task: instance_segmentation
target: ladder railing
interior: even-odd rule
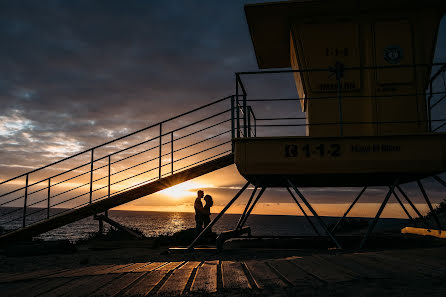
[[[253,131],[251,127],[240,125],[240,122],[248,122],[245,113],[240,115],[238,98],[233,95],[212,102],[166,120],[120,137],[45,166],[30,171],[4,181],[0,182],[0,223],[6,230],[14,230],[51,217],[58,214],[90,204],[103,199],[113,199],[113,195],[124,192],[141,185],[146,184],[227,154],[232,152],[231,142],[235,135],[240,135],[240,130]],[[251,109],[250,115],[254,115]]]

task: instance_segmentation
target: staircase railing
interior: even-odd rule
[[[240,121],[249,122],[240,118],[240,107],[237,96],[229,96],[210,103],[102,144],[47,165],[0,182],[0,224],[7,230],[13,230],[92,203],[103,199],[114,198],[111,196],[176,173],[197,165],[231,153],[231,139],[240,134],[240,130],[246,129],[252,131],[251,127],[240,126]]]

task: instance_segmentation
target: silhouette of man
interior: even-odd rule
[[[201,190],[200,190],[198,191],[197,192],[197,198],[195,199],[194,206],[195,211],[196,231],[198,235],[203,229],[203,215],[205,211],[204,210],[203,205],[201,199],[203,198],[204,194],[205,193]]]

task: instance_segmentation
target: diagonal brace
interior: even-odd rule
[[[308,216],[305,211],[296,198],[289,188],[290,187],[286,187],[286,188],[302,212],[307,220],[314,230],[317,235],[320,236],[321,236],[320,232],[317,229],[311,220]]]
[[[267,188],[263,187],[260,192],[259,192],[257,196],[247,213],[242,222],[240,226],[240,228],[242,228],[246,222],[249,216],[254,208],[256,204],[259,200],[260,198],[263,194],[266,189]]]
[[[314,217],[318,220],[319,223],[335,244],[339,249],[342,249],[342,247],[338,242],[331,232],[328,229],[326,225],[318,215],[306,199],[293,183],[292,183],[290,179],[287,179],[287,183],[291,186],[301,199],[307,207],[312,213]]]
[[[357,202],[366,190],[367,188],[367,186],[365,186],[360,192],[350,206],[344,214],[342,218],[341,217],[332,229],[331,232],[334,234],[338,226],[344,219],[346,217],[353,207]]]

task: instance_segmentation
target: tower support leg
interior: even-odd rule
[[[342,249],[342,247],[338,242],[331,232],[330,232],[325,224],[305,198],[302,194],[297,188],[291,181],[290,179],[287,179],[287,182],[294,190],[302,200],[309,210],[310,210],[324,230],[330,237],[335,244],[339,249]]]
[[[345,218],[351,210],[353,207],[357,202],[366,190],[367,188],[367,186],[365,186],[360,192],[352,203],[344,214],[343,217],[341,217],[332,229],[331,232],[334,234],[338,226]]]
[[[413,219],[400,199],[397,194],[396,191],[393,191],[393,194],[396,199],[402,208],[405,213],[412,222],[413,220]]]
[[[266,189],[264,186],[258,194],[256,198],[248,211],[241,224],[240,227],[241,228],[243,227],[252,211],[259,200],[260,198],[263,194]]]
[[[258,187],[256,185],[247,203],[243,213],[240,218],[237,224],[236,229],[239,229],[241,226],[242,221],[243,223],[244,218],[251,203],[253,198],[254,197]]]
[[[417,180],[417,183],[427,204],[428,204],[430,210],[439,229],[440,230],[442,230],[442,227],[440,222],[435,212],[424,188],[420,180]]]
[[[322,236],[321,235],[320,233],[311,220],[308,216],[303,208],[298,201],[294,195],[291,191],[289,187],[286,187],[287,190],[291,196],[302,212],[309,223],[312,227],[315,232],[318,236]]]
[[[374,219],[370,225],[367,231],[360,244],[359,249],[362,249],[366,242],[368,237],[372,232],[384,209],[391,195],[392,194],[397,183],[397,181],[395,181],[393,185],[389,188],[389,190],[386,195]]]
[[[215,224],[227,210],[240,196],[246,189],[250,184],[251,183],[247,182],[234,197],[222,210],[212,221],[208,224],[187,248],[188,251],[192,250],[193,248],[203,235],[207,233]]]

